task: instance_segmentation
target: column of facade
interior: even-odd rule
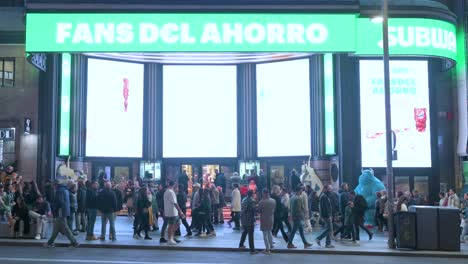
[[[144,104],[143,109],[144,107],[143,149],[143,160],[148,161],[156,161],[162,159],[162,122],[163,124],[162,115],[163,102],[162,93],[162,65],[156,64],[145,64],[145,73]]]
[[[257,159],[257,142],[256,138],[257,134],[256,111],[256,90],[255,73],[256,71],[255,64],[242,64],[238,66],[238,97],[237,101],[238,111],[238,149],[239,159],[247,161]]]
[[[40,184],[49,179],[51,180],[55,178],[55,166],[57,147],[57,130],[58,110],[56,106],[58,105],[60,76],[60,58],[58,54],[47,54],[47,72],[40,72],[39,105],[39,112],[38,133],[39,137],[38,144],[38,155],[37,178],[37,182]]]
[[[311,135],[311,155],[314,157],[320,157],[325,156],[325,126],[324,81],[324,75],[323,54],[317,54],[310,58],[310,101]]]
[[[75,161],[81,162],[85,156],[86,132],[86,85],[86,77],[87,73],[86,68],[86,57],[80,54],[72,55],[71,77],[72,85],[71,83],[70,122],[70,155],[72,160]]]

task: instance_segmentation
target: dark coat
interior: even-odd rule
[[[331,198],[330,199],[331,194],[324,192],[321,193],[319,200],[319,208],[320,216],[323,218],[329,218],[333,216],[333,208]]]
[[[350,199],[350,195],[348,191],[342,191],[341,189],[340,194],[340,200],[339,202],[340,212],[343,218],[345,217],[345,210],[347,206],[347,204]]]
[[[86,199],[86,208],[89,209],[98,209],[97,200],[97,195],[98,195],[96,190],[91,188],[89,188],[88,190],[87,188]]]
[[[77,201],[78,205],[77,212],[80,213],[84,213],[86,210],[86,197],[87,191],[86,187],[82,186],[83,187],[79,187],[77,191]]]
[[[111,189],[103,189],[98,195],[97,200],[98,208],[101,213],[106,214],[112,213],[118,211],[117,204],[117,200],[114,191]]]
[[[251,197],[247,197],[245,198],[244,198],[241,205],[242,209],[241,214],[241,222],[242,226],[254,226],[255,222],[255,200]]]
[[[182,211],[185,213],[186,211],[187,195],[181,190],[180,189],[176,196],[177,198],[177,202]]]
[[[301,185],[301,181],[300,178],[297,174],[293,174],[292,176],[291,174],[291,186],[290,186],[292,191],[296,191],[295,190],[300,183]]]
[[[56,190],[54,194],[53,200],[51,204],[54,217],[56,218],[60,218],[69,217],[70,215],[70,202],[69,191],[67,187],[62,185],[59,185]]]
[[[123,196],[120,190],[116,189],[113,189],[114,192],[116,197],[117,207],[117,211],[119,211],[123,209]]]
[[[226,188],[226,181],[224,173],[219,173],[216,175],[215,184],[217,186],[221,186],[223,189],[224,192]]]

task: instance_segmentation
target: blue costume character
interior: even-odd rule
[[[366,211],[365,218],[366,224],[373,223],[373,221],[375,210],[376,192],[380,191],[385,190],[385,186],[379,179],[375,177],[372,169],[367,169],[362,171],[362,173],[359,178],[359,184],[355,189],[355,193],[363,196],[366,200],[368,205],[368,209]]]

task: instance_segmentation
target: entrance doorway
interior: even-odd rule
[[[231,192],[230,179],[232,175],[236,172],[237,166],[236,164],[222,163],[218,164],[214,163],[188,163],[182,164],[168,164],[164,166],[164,172],[165,172],[162,176],[164,177],[163,181],[172,180],[178,182],[179,177],[185,172],[189,178],[188,189],[188,197],[190,198],[192,194],[192,190],[193,184],[198,183],[201,185],[209,183],[215,183],[216,179],[216,171],[223,174],[225,179],[226,185],[223,190],[225,194],[229,197]]]
[[[94,163],[92,167],[92,180],[100,182],[108,180],[114,181],[119,184],[126,182],[133,179],[132,170],[132,164],[124,164],[102,163]]]

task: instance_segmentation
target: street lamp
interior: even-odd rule
[[[390,83],[389,54],[388,27],[388,0],[382,0],[382,20],[383,42],[383,53],[384,75],[384,87],[385,109],[385,118],[386,140],[386,167],[388,195],[387,205],[389,214],[388,219],[388,230],[389,234],[388,241],[388,247],[392,249],[396,248],[394,235],[393,202],[393,173],[392,154],[393,150],[392,141],[391,112]]]

